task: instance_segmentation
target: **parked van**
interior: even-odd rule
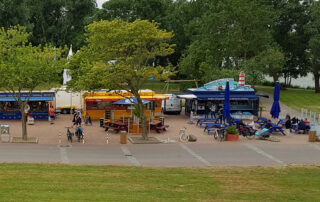
[[[182,100],[175,95],[173,94],[165,94],[169,96],[169,99],[165,100],[162,101],[162,112],[165,114],[173,113],[178,114],[180,114],[182,110]]]

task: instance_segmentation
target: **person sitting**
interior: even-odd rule
[[[305,134],[307,129],[306,124],[302,119],[301,119],[298,124],[298,128],[299,132],[301,130],[303,130],[303,134]]]
[[[265,126],[264,127],[264,128],[269,129],[271,129],[273,127],[272,124],[271,120],[268,120]]]
[[[295,117],[294,116],[291,120],[292,125],[293,124],[297,124],[298,123],[298,119]]]
[[[82,130],[81,126],[78,126],[75,132],[76,135],[78,139],[78,141],[79,143],[82,138],[83,140],[83,128]]]
[[[284,124],[286,129],[291,129],[292,127],[292,125],[290,115],[287,114],[286,116],[285,123],[286,124]]]
[[[304,121],[306,125],[306,131],[309,131],[310,129],[310,125],[311,123],[306,117]]]

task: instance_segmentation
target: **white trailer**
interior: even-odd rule
[[[56,112],[59,112],[63,114],[67,114],[70,113],[70,109],[72,108],[72,113],[74,110],[75,109],[81,109],[82,107],[82,94],[83,93],[66,91],[66,88],[62,87],[63,88],[56,89],[55,100],[55,106]]]
[[[165,94],[169,96],[169,99],[165,100],[162,101],[162,112],[165,114],[173,113],[178,114],[180,114],[182,110],[182,100],[175,95],[173,94]]]

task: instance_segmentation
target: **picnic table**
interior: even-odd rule
[[[259,128],[262,128],[266,123],[267,125],[268,119],[263,117],[258,117],[258,120],[253,122],[259,125]]]
[[[220,120],[217,118],[200,118],[197,120],[197,124],[195,125],[200,125],[200,129],[202,125],[204,123],[211,122],[215,123]]]
[[[111,122],[107,122],[105,127],[105,131],[108,131],[111,127],[117,134],[120,131],[127,131],[128,133],[128,129],[127,124],[126,124],[122,122],[118,122],[110,121]]]
[[[166,125],[162,125],[162,122],[160,121],[152,121],[154,122],[150,122],[150,130],[154,130],[158,133],[162,132],[160,131],[165,131],[167,127],[168,128],[170,126]]]
[[[206,123],[206,125],[204,129],[204,133],[206,131],[208,131],[208,136],[212,130],[213,131],[217,128],[219,128],[227,126],[226,124],[216,123]]]
[[[269,130],[270,133],[276,132],[280,132],[284,135],[285,135],[284,131],[282,127],[277,125],[278,124],[272,123],[271,124],[272,126]]]

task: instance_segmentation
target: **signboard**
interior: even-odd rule
[[[29,93],[21,93],[21,97],[49,97],[54,97],[55,95],[55,93],[53,92],[35,92],[31,93],[31,96],[30,95]],[[15,94],[9,93],[0,93],[0,98],[15,98],[16,96]]]
[[[3,135],[10,135],[10,128],[8,124],[1,124],[0,127],[0,134]]]

